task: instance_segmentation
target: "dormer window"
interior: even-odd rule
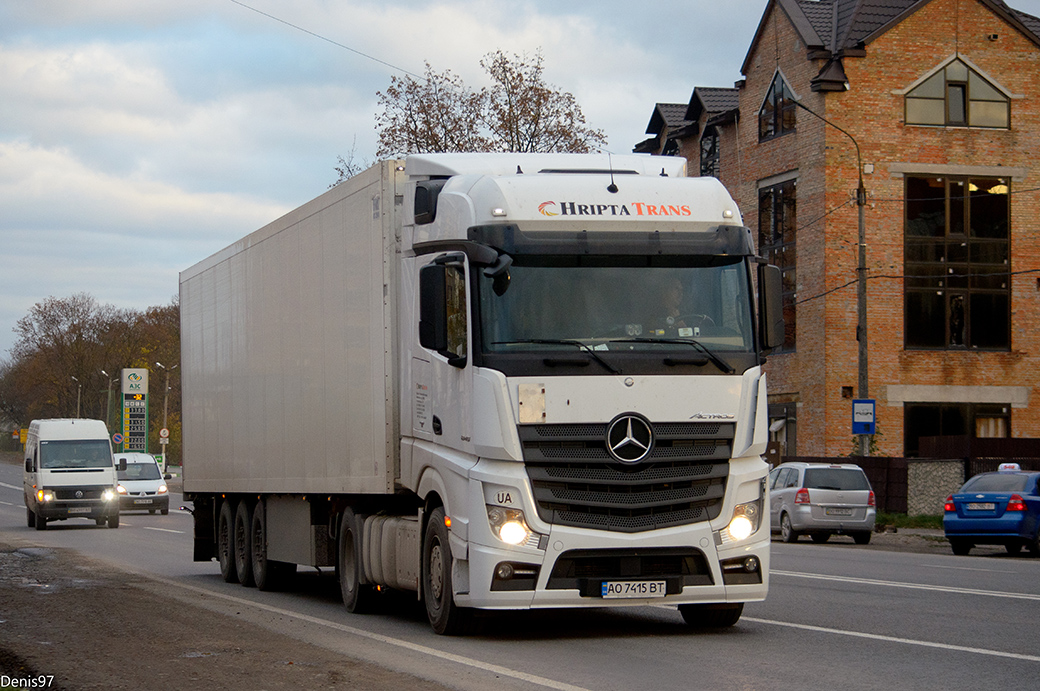
[[[905,123],[912,125],[995,128],[1010,128],[1010,99],[1006,93],[999,89],[960,59],[953,59],[905,94]]]
[[[795,131],[795,110],[794,97],[781,73],[777,70],[759,113],[759,137],[760,141],[775,137]]]

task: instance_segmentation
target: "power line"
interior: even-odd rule
[[[324,36],[294,24],[244,3],[239,0],[230,0],[232,3],[237,5],[297,30],[368,59],[405,74],[425,82],[425,78],[417,74],[355,49]]]
[[[972,278],[1000,276],[1011,276],[1035,273],[1040,273],[1040,269],[1028,269],[1015,271],[966,274],[962,273],[941,275],[942,279],[955,278]],[[793,304],[797,305],[815,300],[848,287],[858,282],[857,278],[813,296],[799,300]],[[901,275],[880,274],[866,277],[868,281],[880,279],[895,279],[899,280],[929,278],[924,276],[914,275]]]

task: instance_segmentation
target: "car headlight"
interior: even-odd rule
[[[120,495],[124,495],[128,494],[128,492],[126,488],[120,484],[116,486],[116,490]]]
[[[107,502],[113,500],[117,496],[115,490],[111,489],[105,489],[102,494],[102,499]],[[120,486],[118,486],[119,489],[124,489]],[[125,488],[123,491],[125,492]]]
[[[504,508],[499,506],[487,505],[488,518],[492,533],[502,541],[512,545],[520,545],[526,542],[532,533],[526,524],[524,514],[522,510]]]
[[[37,500],[40,502],[49,502],[53,501],[54,497],[52,492],[41,489],[37,491]]]
[[[168,487],[164,484],[160,485],[157,491],[158,494],[166,494],[168,491]]]

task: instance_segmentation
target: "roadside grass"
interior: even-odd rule
[[[893,526],[897,528],[903,528],[912,529],[916,528],[925,529],[935,529],[942,530],[943,526],[943,519],[942,515],[922,515],[908,516],[907,514],[878,512],[876,518],[876,523],[880,525]]]

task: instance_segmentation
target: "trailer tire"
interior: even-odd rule
[[[254,587],[255,583],[252,570],[252,561],[250,551],[250,533],[253,510],[248,500],[240,500],[236,509],[234,523],[234,561],[240,584],[246,587]]]
[[[376,591],[374,585],[363,583],[362,547],[361,530],[353,509],[347,508],[341,516],[337,548],[337,570],[343,602],[348,612],[359,614],[369,613],[375,609]]]
[[[217,530],[217,552],[222,579],[228,583],[238,582],[238,578],[234,555],[235,551],[234,544],[234,512],[233,505],[230,499],[225,499],[221,504],[219,512]]]
[[[445,515],[443,507],[437,507],[430,514],[423,540],[422,563],[422,595],[431,627],[439,635],[458,635],[472,632],[475,623],[473,609],[458,607],[454,601],[452,582],[452,556],[449,541],[449,533],[444,520]]]
[[[267,537],[266,506],[262,500],[256,504],[253,510],[249,540],[249,549],[253,579],[257,588],[262,591],[274,591],[283,589],[287,581],[296,570],[296,564],[292,563],[269,560],[267,556]]]

